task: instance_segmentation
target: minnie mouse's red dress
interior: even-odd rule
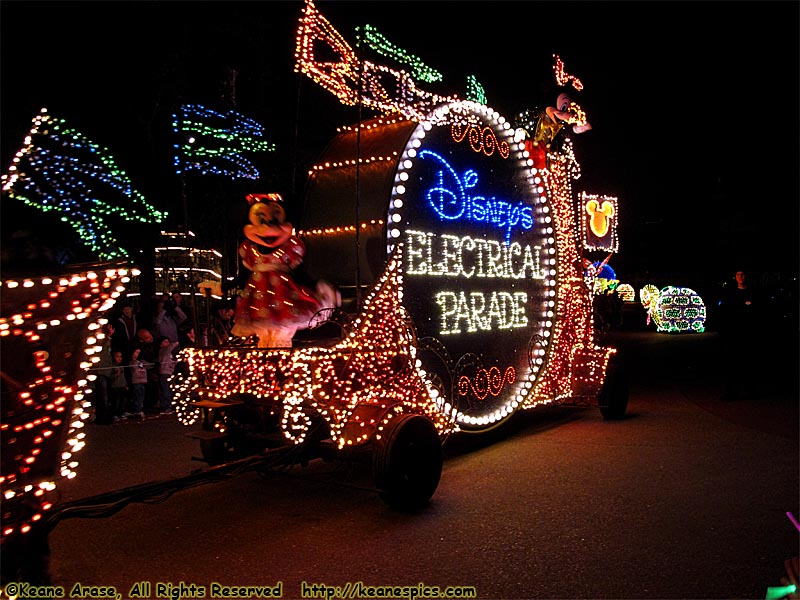
[[[237,303],[234,331],[235,335],[246,336],[254,333],[258,335],[269,329],[280,328],[308,328],[310,319],[322,308],[316,295],[309,289],[296,283],[291,276],[291,270],[299,266],[305,253],[305,244],[298,238],[292,235],[284,244],[268,253],[269,249],[246,239],[240,246],[238,251],[245,267],[253,271],[242,295]]]

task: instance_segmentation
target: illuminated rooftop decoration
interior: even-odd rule
[[[618,221],[618,199],[612,196],[589,194],[581,191],[579,198],[579,207],[581,212],[580,225],[581,238],[585,249],[593,251],[618,252],[618,243],[617,227]]]
[[[363,106],[374,109],[384,114],[400,113],[410,119],[422,120],[436,104],[457,99],[428,92],[418,87],[409,73],[365,60],[360,61],[357,54],[334,27],[316,8],[312,0],[306,0],[297,35],[295,55],[295,72],[304,74],[336,96],[343,104],[353,106],[360,102]],[[333,61],[318,60],[317,48],[322,45],[327,46],[326,51],[339,58]]]
[[[398,259],[395,255],[365,301],[362,311],[342,341],[332,348],[316,347],[280,350],[228,348],[212,349],[187,348],[181,351],[181,357],[188,361],[189,371],[185,377],[177,376],[173,381],[178,416],[185,425],[191,425],[200,417],[198,408],[193,406],[194,394],[200,400],[224,401],[238,393],[247,392],[282,406],[281,428],[289,442],[301,443],[308,432],[313,414],[320,414],[328,423],[332,438],[340,448],[359,445],[379,436],[389,420],[400,414],[415,413],[427,415],[442,434],[453,430],[453,407],[445,406],[439,389],[417,365],[413,334],[402,304],[402,277]]]
[[[107,321],[102,314],[112,307],[129,281],[130,271],[120,268],[99,270],[32,279],[4,280],[0,285],[3,313],[0,317],[0,347],[3,359],[3,399],[0,432],[1,461],[0,486],[3,502],[2,538],[27,533],[53,506],[57,479],[76,477],[76,455],[86,444],[84,427],[91,404],[89,383],[95,376],[87,371],[98,362],[104,335],[100,327]]]
[[[158,223],[167,217],[167,213],[158,211],[145,200],[144,196],[133,188],[130,178],[118,167],[105,149],[92,142],[61,120],[50,116],[45,107],[33,120],[33,126],[13,160],[8,173],[2,176],[2,189],[12,198],[43,212],[55,212],[78,233],[79,239],[102,259],[111,260],[128,256],[127,250],[121,246],[112,229],[113,218],[127,222]]]
[[[171,254],[169,260],[185,266],[196,263],[195,257],[201,257],[205,264],[217,263],[222,258],[222,254],[216,249],[203,249],[188,245],[188,238],[195,237],[194,233],[190,231],[188,235],[181,233],[161,231],[161,243],[168,245],[158,246],[154,248],[156,255],[169,253]]]
[[[179,141],[175,146],[174,165],[178,174],[196,171],[203,175],[213,174],[235,179],[258,179],[259,172],[250,160],[244,158],[243,153],[271,152],[275,150],[275,145],[263,139],[265,128],[257,122],[234,111],[220,112],[198,105],[186,104],[173,117],[173,126],[174,132]]]
[[[182,290],[186,296],[194,293],[198,295],[204,295],[199,285],[197,291],[186,292],[193,287],[193,281],[198,277],[202,278],[204,283],[215,282],[215,288],[222,282],[221,265],[222,254],[217,249],[204,249],[195,247],[192,242],[195,235],[191,230],[186,233],[161,231],[160,245],[155,247],[155,258],[153,270],[155,277],[157,290]],[[135,284],[140,283],[134,279]]]

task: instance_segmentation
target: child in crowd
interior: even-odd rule
[[[173,413],[172,400],[172,392],[169,381],[174,372],[177,361],[174,354],[180,344],[176,341],[172,341],[166,336],[159,337],[158,348],[158,371],[159,375],[158,388],[158,396],[160,413],[163,415],[168,415]]]
[[[93,395],[94,423],[101,425],[111,424],[115,416],[113,401],[111,394],[112,368],[111,337],[115,331],[111,323],[106,323],[102,329],[104,335],[97,361],[92,370],[97,374],[93,384]]]
[[[125,417],[132,416],[138,416],[142,419],[145,419],[144,406],[145,396],[148,379],[148,373],[147,364],[140,359],[141,348],[137,346],[132,350],[132,357],[129,364],[131,371],[130,375],[131,379],[131,400],[133,413],[126,413]]]
[[[122,419],[126,419],[129,414],[127,411],[129,389],[123,361],[123,355],[122,351],[118,350],[112,353],[112,365],[110,373],[109,400],[109,405],[112,412],[114,421],[118,421]]]

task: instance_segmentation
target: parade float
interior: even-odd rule
[[[640,300],[647,314],[646,321],[647,325],[654,323],[658,333],[701,333],[705,332],[706,306],[701,296],[691,288],[679,286],[665,286],[659,290],[654,284],[646,284],[640,291]]]
[[[238,338],[224,347],[183,349],[179,358],[185,365],[172,380],[178,417],[197,441],[212,478],[229,464],[241,472],[241,460],[262,469],[304,464],[317,458],[370,461],[376,490],[388,504],[402,509],[424,506],[436,492],[443,466],[442,443],[452,435],[479,435],[505,424],[520,411],[555,405],[597,407],[605,419],[621,418],[627,410],[627,385],[614,348],[596,344],[592,312],[592,280],[584,269],[587,251],[616,252],[617,199],[572,191],[580,172],[571,137],[591,129],[585,114],[566,92],[583,86],[554,56],[554,79],[566,91],[554,99],[556,105],[524,112],[511,121],[479,98],[468,100],[426,92],[409,73],[361,59],[309,0],[298,23],[295,71],[333,93],[341,102],[376,114],[340,129],[308,174],[301,228],[291,234],[305,245],[303,257],[309,277],[334,283],[342,299],[317,311],[303,327],[311,334],[284,346]],[[37,573],[36,561],[46,562],[46,535],[64,513],[53,506],[57,479],[75,475],[75,454],[86,442],[84,423],[88,417],[90,369],[102,344],[103,316],[138,272],[120,264],[59,275],[4,280],[0,332],[3,354],[3,545],[18,559],[6,562],[3,576]],[[72,202],[60,207],[107,260],[126,259],[97,215]],[[24,148],[4,182],[4,192],[44,210],[54,207],[33,201],[34,189],[16,167],[34,147]],[[114,510],[157,489],[179,488],[186,482],[174,481],[128,489],[112,503]],[[104,178],[141,202],[124,173],[116,170]],[[43,111],[35,126],[58,132],[62,124]],[[161,216],[147,205],[138,220],[158,221]],[[317,56],[320,47],[338,60],[328,63]],[[97,153],[100,148],[84,139],[81,146]],[[82,514],[78,505],[69,507],[72,517]],[[267,221],[256,213],[256,229]],[[59,197],[70,199],[71,185]]]
[[[442,467],[441,443],[451,434],[479,434],[500,426],[519,411],[552,404],[597,406],[606,418],[621,418],[627,408],[627,388],[617,368],[614,348],[594,344],[591,288],[584,275],[582,249],[616,252],[616,199],[584,194],[579,218],[571,182],[581,174],[570,137],[591,129],[585,114],[566,92],[557,97],[557,106],[520,115],[514,123],[484,103],[426,92],[408,73],[361,59],[309,0],[298,29],[295,70],[315,81],[347,105],[357,105],[380,114],[339,130],[308,175],[300,236],[305,243],[305,269],[311,278],[335,283],[343,296],[342,307],[326,307],[312,319],[338,334],[272,349],[239,342],[221,348],[187,348],[181,353],[189,368],[174,381],[180,419],[199,441],[204,459],[218,465],[250,454],[303,446],[297,457],[366,458],[372,462],[376,487],[387,502],[402,508],[427,504],[437,487]],[[556,55],[554,69],[557,84],[579,90],[583,86]],[[321,60],[322,55],[338,57],[334,63]]]

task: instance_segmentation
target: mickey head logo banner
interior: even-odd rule
[[[617,226],[618,220],[618,202],[616,197],[595,195],[581,192],[579,200],[579,220],[583,245],[587,250],[594,251],[616,252],[618,248]]]

